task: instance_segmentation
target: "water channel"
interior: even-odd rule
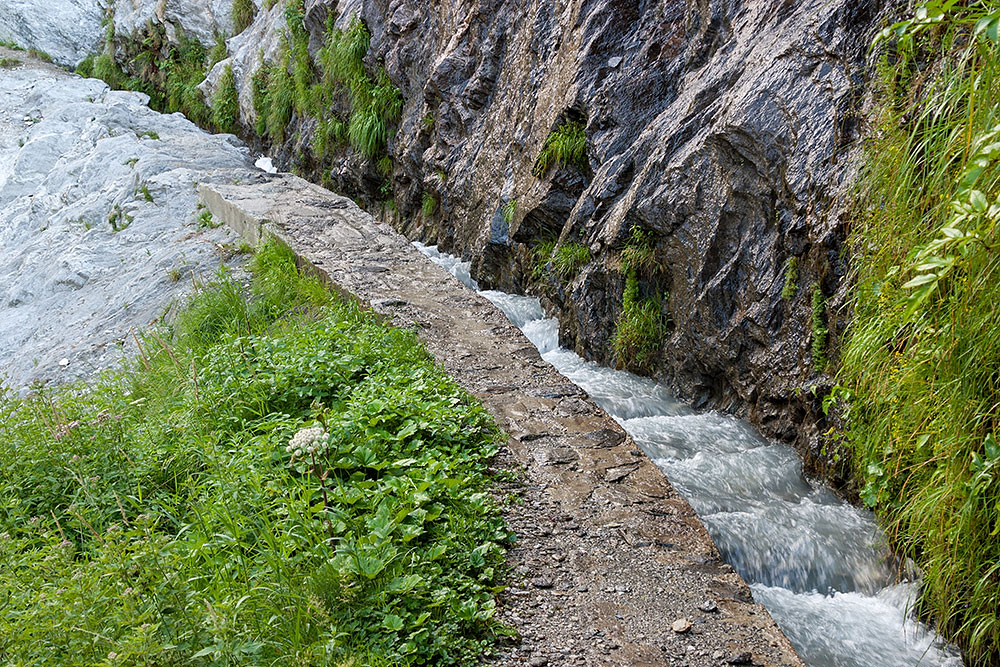
[[[582,389],[619,422],[697,511],[725,558],[750,583],[756,600],[766,606],[809,667],[960,667],[963,663],[956,648],[945,644],[907,611],[917,591],[914,583],[899,581],[886,559],[883,537],[871,514],[842,501],[826,487],[804,476],[799,456],[791,447],[762,439],[748,423],[714,412],[697,412],[673,398],[663,387],[648,379],[599,366],[558,345],[558,321],[545,317],[538,299],[491,291],[480,291],[519,327],[549,363]],[[415,246],[471,289],[479,290],[469,273],[469,263],[416,242]]]

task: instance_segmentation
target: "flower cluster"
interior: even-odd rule
[[[292,453],[294,458],[301,458],[307,455],[321,453],[327,443],[328,435],[322,427],[317,426],[299,430],[291,439],[285,451]]]

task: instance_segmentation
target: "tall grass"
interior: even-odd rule
[[[123,371],[105,375],[91,385],[39,390],[24,401],[5,391],[0,400],[0,655],[12,665],[317,665],[472,664],[501,629],[493,618],[497,576],[507,535],[488,490],[485,463],[496,449],[497,429],[486,414],[433,363],[412,333],[388,328],[353,304],[336,302],[318,282],[299,276],[287,251],[272,245],[256,255],[252,288],[226,275],[201,290],[173,325],[137,336],[139,353]],[[290,438],[307,426],[322,434],[309,453],[287,451]]]
[[[212,118],[213,124],[219,131],[232,133],[236,131],[239,114],[239,103],[234,74],[231,65],[226,65],[219,79],[217,89],[213,98],[212,111]]]
[[[585,129],[583,123],[575,121],[565,121],[558,126],[547,138],[533,168],[533,174],[538,178],[543,178],[552,166],[570,167],[583,171],[587,169],[586,144]]]
[[[868,142],[850,245],[853,256],[853,323],[842,353],[839,395],[848,398],[849,442],[858,476],[864,483],[862,497],[880,513],[892,542],[924,570],[920,609],[936,618],[943,632],[961,644],[972,665],[1000,664],[1000,448],[996,441],[1000,412],[1000,124],[1000,51],[995,36],[969,29],[985,5],[955,10],[960,20],[949,24],[945,15],[918,39],[900,39],[903,46],[881,65],[878,124]]]
[[[648,372],[654,367],[666,332],[666,321],[662,313],[662,301],[659,293],[644,294],[640,287],[640,275],[652,273],[656,268],[654,240],[652,234],[634,225],[631,230],[631,238],[622,251],[620,257],[621,268],[626,278],[621,311],[616,319],[615,328],[611,343],[616,362],[622,367],[641,372]]]

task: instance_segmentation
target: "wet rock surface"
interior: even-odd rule
[[[750,418],[768,436],[796,442],[812,469],[835,475],[819,445],[826,376],[810,361],[812,292],[818,288],[825,302],[823,313],[835,342],[846,321],[843,301],[845,202],[864,80],[866,48],[884,2],[835,0],[685,1],[564,0],[556,3],[500,1],[320,0],[304,4],[312,49],[320,45],[325,18],[332,13],[341,27],[356,14],[372,32],[369,68],[383,67],[406,99],[401,122],[388,148],[394,169],[389,185],[395,208],[391,220],[403,232],[473,261],[473,275],[483,287],[536,294],[560,320],[563,343],[590,359],[615,364],[611,343],[625,285],[619,255],[637,226],[655,241],[655,266],[640,276],[641,294],[662,296],[662,316],[670,323],[650,371],[683,398]],[[278,161],[372,205],[388,196],[372,162],[351,153],[329,165],[302,162],[315,123],[294,117],[288,142],[270,148]],[[260,15],[249,33],[230,41],[244,119],[251,126],[250,76],[260,63],[259,53],[272,54],[281,22],[273,13]],[[532,170],[550,132],[568,120],[586,127],[587,167],[553,168],[541,177]],[[564,281],[535,280],[533,248],[545,240],[587,245],[591,263]],[[789,260],[798,261],[792,298],[781,298]],[[438,202],[432,215],[420,211],[426,195]]]
[[[846,203],[865,81],[867,46],[887,3],[882,0],[757,0],[749,3],[732,0],[569,0],[523,3],[506,0],[307,0],[304,21],[314,59],[322,45],[328,17],[340,28],[359,16],[373,33],[366,64],[371,73],[383,67],[406,100],[398,129],[386,148],[394,169],[387,183],[372,160],[344,147],[330,162],[310,157],[315,120],[294,114],[281,145],[266,146],[255,134],[250,78],[263,61],[274,61],[286,29],[282,4],[259,11],[251,27],[227,41],[229,57],[215,66],[201,87],[209,100],[226,65],[235,72],[243,132],[250,143],[271,153],[277,162],[382,211],[401,231],[473,261],[473,274],[482,286],[538,295],[560,322],[562,341],[586,358],[616,364],[611,342],[624,297],[620,255],[635,226],[652,235],[656,264],[639,277],[640,294],[660,297],[667,328],[649,372],[686,400],[749,418],[765,435],[797,444],[811,471],[845,481],[819,436],[827,426],[820,406],[830,380],[810,359],[812,294],[819,291],[834,353],[848,316],[844,301]],[[115,29],[120,38],[141,41],[147,20],[162,27],[171,41],[184,32],[208,43],[229,30],[228,0],[194,3],[184,0],[115,0]],[[550,132],[569,120],[586,126],[587,164],[581,169],[555,167],[541,176],[532,170]],[[591,262],[564,280],[536,280],[533,249],[546,239],[588,246]],[[792,298],[781,298],[789,262],[797,260]],[[433,215],[420,211],[427,196],[437,202]],[[35,20],[17,1],[21,23]]]
[[[491,304],[434,265],[387,225],[375,221],[350,201],[290,175],[260,175],[238,185],[201,186],[200,194],[212,212],[253,241],[272,234],[290,245],[304,265],[399,326],[416,327],[431,352],[460,383],[487,406],[510,436],[495,465],[516,474],[501,487],[513,499],[504,513],[519,539],[509,553],[512,576],[497,613],[519,632],[490,662],[503,665],[717,665],[748,652],[756,664],[797,665],[800,661],[767,612],[753,601],[748,587],[720,556],[692,509],[614,421],[540,357],[524,336]],[[673,630],[679,618],[691,624],[684,633]]]
[[[224,228],[211,229],[199,224],[195,182],[232,182],[253,172],[247,149],[230,136],[207,134],[179,115],[164,116],[147,108],[144,94],[110,91],[103,82],[74,75],[0,47],[0,56],[23,58],[25,64],[0,71],[0,325],[0,382],[17,389],[35,380],[66,381],[86,376],[119,360],[130,329],[140,330],[158,319],[200,277],[209,277],[233,250],[237,237]]]

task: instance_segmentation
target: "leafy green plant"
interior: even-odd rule
[[[997,146],[1000,111],[990,91],[1000,88],[1000,49],[991,28],[996,7],[983,4],[930,3],[894,38],[878,71],[876,130],[868,141],[851,231],[853,319],[841,353],[838,394],[849,424],[847,439],[864,500],[877,511],[896,550],[917,562],[924,575],[918,609],[934,619],[944,634],[961,645],[969,664],[995,664],[1000,658],[1000,618],[996,613],[1000,592],[1000,546],[997,521],[1000,493],[996,424],[1000,422],[996,369],[1000,355],[1000,319],[994,306],[1000,298],[1000,214],[1000,151]]]
[[[662,339],[666,332],[666,322],[662,312],[662,302],[658,292],[647,297],[641,294],[639,279],[640,272],[651,272],[655,267],[655,250],[652,235],[638,226],[632,226],[630,242],[623,248],[620,257],[621,266],[626,278],[621,312],[616,320],[615,329],[611,342],[616,361],[623,367],[641,371],[651,370],[659,353]]]
[[[22,64],[22,61],[16,58],[2,57],[4,58],[0,58],[0,68],[5,69],[11,69],[18,66]]]
[[[584,172],[587,167],[585,127],[581,122],[565,121],[556,128],[547,138],[531,172],[538,178],[543,178],[554,164],[560,167],[572,167]]]
[[[143,183],[137,191],[137,194],[142,196],[143,199],[148,202],[153,202],[154,198],[149,190],[148,185],[149,184]]]
[[[820,373],[827,366],[827,347],[828,329],[824,318],[825,306],[825,300],[821,287],[818,283],[813,283],[811,290],[811,361],[813,368]]]
[[[257,13],[257,7],[253,0],[234,0],[232,7],[232,18],[235,34],[240,34],[251,25]]]
[[[217,221],[209,210],[205,209],[198,216],[198,225],[200,228],[213,229],[220,227],[223,223],[222,221]]]
[[[795,256],[789,258],[786,264],[784,275],[784,280],[781,297],[786,300],[791,300],[797,292],[798,286],[797,284],[799,275],[798,265],[799,261]]]
[[[213,97],[212,110],[213,125],[221,132],[235,133],[237,127],[237,123],[239,116],[239,102],[234,73],[231,65],[226,65],[219,79],[217,88]]]
[[[425,217],[431,217],[438,208],[438,202],[434,195],[428,192],[424,192],[422,196],[421,207],[421,211]]]
[[[199,290],[174,324],[136,336],[136,358],[121,371],[100,376],[92,385],[40,390],[23,400],[4,389],[0,395],[0,495],[9,500],[0,514],[0,652],[14,663],[58,667],[70,659],[81,664],[404,664],[466,665],[475,663],[503,629],[494,617],[498,577],[509,536],[490,493],[487,466],[501,434],[485,412],[434,364],[413,333],[389,328],[351,302],[339,302],[317,281],[300,275],[287,248],[266,245],[252,261],[253,283],[248,289],[225,273]]]

